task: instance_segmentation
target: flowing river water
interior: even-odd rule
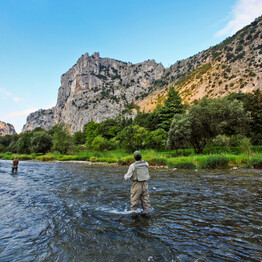
[[[1,160],[0,168],[0,261],[189,261],[262,261],[262,171],[256,170],[185,171],[151,170],[151,179],[149,183],[150,195],[153,209],[151,218],[140,217],[132,218],[129,212],[129,196],[131,181],[124,181],[123,177],[128,167],[97,167],[84,164],[66,163],[20,162],[18,174],[11,175],[11,161]]]

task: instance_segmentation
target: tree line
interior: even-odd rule
[[[158,106],[152,113],[146,113],[138,111],[134,119],[130,118],[126,118],[122,115],[106,120],[101,123],[90,122],[85,125],[84,129],[71,135],[69,130],[69,126],[63,123],[56,124],[51,130],[47,131],[41,128],[19,134],[0,137],[0,152],[4,152],[9,151],[15,153],[21,153],[25,154],[36,153],[59,152],[63,154],[72,154],[76,151],[83,150],[92,150],[96,151],[113,150],[121,148],[131,151],[138,149],[150,149],[163,150],[168,149],[173,150],[191,148],[198,154],[202,154],[205,147],[220,146],[237,146],[241,141],[245,141],[253,145],[262,145],[262,93],[258,90],[248,94],[240,93],[233,93],[223,98],[210,99],[206,98],[196,101],[190,106],[184,106],[178,92],[170,86],[167,98],[162,107]]]

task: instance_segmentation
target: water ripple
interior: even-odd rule
[[[180,172],[157,170],[151,172],[152,179],[149,184],[153,209],[151,218],[138,217],[134,219],[130,217],[129,202],[130,182],[123,181],[123,175],[128,168],[91,167],[79,164],[57,163],[21,162],[18,175],[10,175],[11,161],[0,161],[0,204],[1,208],[0,219],[0,261],[188,261],[262,261],[262,172],[257,170]]]

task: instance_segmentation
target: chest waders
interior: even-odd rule
[[[133,176],[130,178],[134,181],[133,182],[131,189],[131,195],[130,199],[131,207],[131,211],[133,212],[137,210],[140,200],[141,202],[143,211],[146,212],[150,209],[150,205],[151,207],[149,196],[148,186],[147,179],[148,181],[150,177],[149,175],[148,164],[140,159],[140,161],[136,161],[134,164],[134,169]]]

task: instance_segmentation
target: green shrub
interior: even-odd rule
[[[11,153],[9,152],[5,153],[0,154],[0,158],[6,160],[13,160],[14,159],[14,155],[12,153],[11,155],[7,153]]]
[[[98,159],[99,162],[114,163],[118,163],[118,159],[114,158],[103,157]]]
[[[45,155],[41,156],[37,156],[36,159],[40,161],[52,161],[56,160],[56,157],[53,155]]]
[[[6,152],[7,150],[7,149],[4,145],[0,144],[0,152]]]
[[[93,150],[98,151],[103,151],[109,148],[109,141],[105,138],[99,135],[100,136],[95,137],[92,143],[91,144]]]
[[[89,161],[90,160],[92,162],[96,162],[97,160],[97,158],[95,157],[90,157]]]
[[[190,169],[195,169],[196,167],[197,166],[193,163],[193,159],[191,162],[189,159],[187,160],[180,159],[182,160],[172,161],[173,160],[168,161],[168,166],[169,168],[173,168]]]
[[[240,152],[241,152],[250,156],[252,153],[251,148],[252,146],[249,138],[243,138],[240,142]]]
[[[262,169],[262,156],[254,156],[256,157],[252,157],[251,161],[251,165],[255,168],[258,169]]]
[[[91,155],[92,157],[93,155],[91,152],[87,151],[83,152],[80,152],[76,153],[76,159],[79,160],[85,161],[90,159]]]
[[[210,169],[221,168],[227,168],[229,163],[229,158],[223,155],[211,155],[206,158],[204,158],[202,163],[200,164],[200,168]]]
[[[61,155],[63,156],[59,156],[58,159],[60,161],[66,161],[77,160],[77,157],[76,156],[68,155]]]
[[[5,155],[13,155],[13,153],[11,152],[6,152]]]
[[[165,158],[153,158],[147,162],[149,162],[149,165],[154,165],[152,166],[156,165],[160,165],[164,166],[167,165],[167,159]]]
[[[259,146],[252,146],[251,148],[254,153],[262,153],[262,145],[257,145]]]
[[[31,155],[22,154],[18,156],[18,159],[21,160],[31,160],[35,158]]]

